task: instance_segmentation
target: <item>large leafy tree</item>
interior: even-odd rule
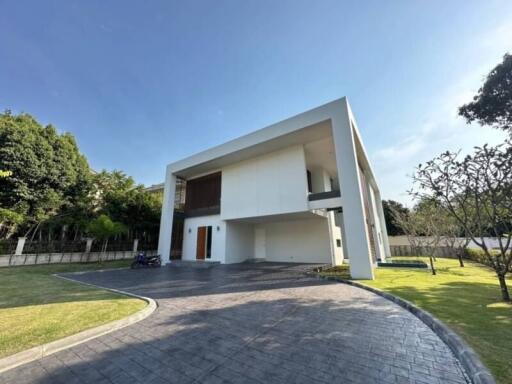
[[[397,221],[395,214],[395,212],[399,214],[401,218],[402,217],[406,218],[409,212],[409,209],[400,203],[396,201],[392,200],[384,200],[382,201],[387,230],[389,236],[397,236],[406,234],[403,229],[401,225]]]
[[[495,67],[488,75],[483,85],[478,91],[477,95],[474,96],[473,101],[460,107],[459,114],[465,118],[468,123],[475,121],[483,125],[487,125],[510,132],[512,135],[512,55],[505,54],[502,62]]]
[[[73,136],[67,133],[59,134],[52,125],[44,127],[28,114],[13,115],[8,111],[0,116],[0,238],[6,238],[16,233],[28,235],[33,239],[77,239],[90,229],[90,223],[103,213],[116,222],[121,223],[128,229],[119,234],[131,239],[136,237],[148,240],[157,238],[161,203],[158,198],[145,191],[142,185],[137,185],[132,178],[119,171],[94,173],[89,167],[86,159],[80,152]]]
[[[8,172],[9,176],[0,178],[0,207],[17,213],[25,218],[24,223],[25,230],[35,229],[42,222],[59,215],[76,205],[85,198],[89,193],[91,182],[90,177],[91,173],[86,159],[79,151],[73,135],[67,133],[59,134],[54,127],[50,125],[43,127],[31,116],[24,113],[15,116],[8,111],[0,115],[0,170]]]
[[[94,176],[94,182],[97,198],[96,203],[99,211],[103,212],[114,220],[124,223],[128,228],[128,236],[131,238],[155,238],[158,232],[161,208],[161,203],[157,197],[145,191],[142,185],[136,185],[133,179],[120,171],[107,172],[103,171]]]

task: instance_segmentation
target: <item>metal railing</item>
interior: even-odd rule
[[[310,193],[308,196],[308,200],[311,201],[323,200],[324,199],[336,198],[341,196],[341,194],[339,190],[333,190],[331,191],[315,193]]]

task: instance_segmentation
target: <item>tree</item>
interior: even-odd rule
[[[26,219],[22,227],[28,232],[34,232],[38,224],[64,212],[89,194],[91,171],[85,158],[79,151],[73,136],[68,133],[58,134],[55,128],[50,125],[43,127],[31,116],[26,114],[13,115],[8,111],[0,116],[0,169],[9,171],[9,177],[0,177],[0,207],[22,214]]]
[[[484,256],[483,261],[495,271],[499,281],[503,300],[511,301],[506,282],[506,276],[510,271],[512,263],[512,251],[511,247],[512,231],[510,224],[512,220],[512,142],[508,139],[504,144],[492,147],[486,144],[482,147],[476,147],[474,153],[460,160],[458,153],[446,152],[423,165],[419,165],[414,176],[415,187],[414,196],[424,198],[434,198],[440,202],[442,206],[458,223],[470,239],[483,250]],[[485,237],[489,232],[497,238],[499,246],[497,250],[490,249],[485,241]]]
[[[454,217],[449,214],[446,210],[441,210],[440,214],[444,216],[443,234],[442,239],[443,245],[451,249],[452,251],[458,258],[460,267],[464,267],[464,263],[463,258],[465,254],[465,251],[471,239],[465,235],[464,230]]]
[[[103,171],[95,175],[94,182],[97,198],[96,203],[98,210],[115,220],[122,222],[128,227],[128,235],[132,238],[156,238],[159,228],[161,209],[161,203],[157,197],[145,191],[142,185],[136,185],[133,179],[127,176],[121,171],[115,171],[111,172]]]
[[[23,215],[15,211],[0,207],[0,238],[4,238],[9,239],[16,230],[17,226],[21,224],[26,219]]]
[[[406,235],[402,228],[397,221],[394,215],[394,212],[398,212],[402,216],[407,216],[409,212],[409,209],[405,207],[400,203],[396,201],[392,200],[382,200],[384,214],[388,235],[393,236]]]
[[[145,191],[143,185],[137,185],[132,178],[119,171],[92,173],[86,159],[80,152],[73,136],[68,133],[59,134],[52,125],[44,127],[28,114],[13,115],[10,111],[6,111],[0,118],[0,239],[18,234],[41,240],[45,238],[49,241],[71,239],[76,240],[86,231],[91,220],[101,214],[107,215],[114,221],[121,222],[127,226],[126,236],[130,239],[137,237],[152,241],[157,238],[160,218],[161,201]]]
[[[440,244],[445,223],[445,217],[440,214],[440,208],[438,202],[434,199],[421,199],[411,211],[406,213],[402,211],[392,208],[392,213],[395,221],[407,236],[409,242],[417,256],[426,252],[429,258],[432,274],[436,276],[434,262],[438,248]]]
[[[512,135],[512,55],[505,53],[502,63],[498,64],[488,75],[483,85],[478,91],[472,102],[466,104],[459,108],[459,114],[465,118],[468,123],[475,121],[482,125],[488,125],[508,132]]]
[[[112,221],[107,215],[103,214],[97,218],[90,222],[87,228],[88,233],[89,233],[95,238],[103,241],[102,251],[101,252],[102,254],[106,252],[109,238],[113,236],[119,235],[126,232],[126,227],[123,223]]]

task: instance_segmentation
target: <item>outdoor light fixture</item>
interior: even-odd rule
[[[216,227],[217,231],[220,231],[220,226],[218,226]]]
[[[192,232],[190,227],[189,229],[188,227],[188,233],[191,233]]]

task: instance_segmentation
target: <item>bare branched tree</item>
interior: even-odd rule
[[[426,253],[429,258],[432,274],[435,275],[436,271],[434,263],[443,233],[443,217],[439,213],[438,204],[432,200],[423,199],[409,212],[403,212],[393,209],[392,212],[396,223],[399,225],[406,235],[414,253],[418,255]]]
[[[443,212],[446,218],[444,228],[443,227],[442,245],[447,247],[451,249],[453,254],[457,256],[460,266],[460,267],[464,267],[464,263],[463,258],[465,254],[465,251],[468,245],[471,240],[469,237],[463,236],[464,232],[458,222],[451,216],[447,212]]]
[[[462,159],[458,153],[446,152],[423,165],[419,165],[414,175],[415,187],[413,193],[418,198],[433,198],[440,201],[444,209],[452,215],[463,229],[465,234],[477,245],[483,250],[485,263],[493,269],[497,275],[500,285],[503,300],[511,301],[506,282],[506,277],[511,268],[512,258],[511,246],[512,234],[512,142],[508,139],[504,144],[494,147],[486,145],[482,147],[476,147],[473,155],[469,155]],[[490,235],[498,239],[498,250],[494,251],[486,244],[485,237]]]

